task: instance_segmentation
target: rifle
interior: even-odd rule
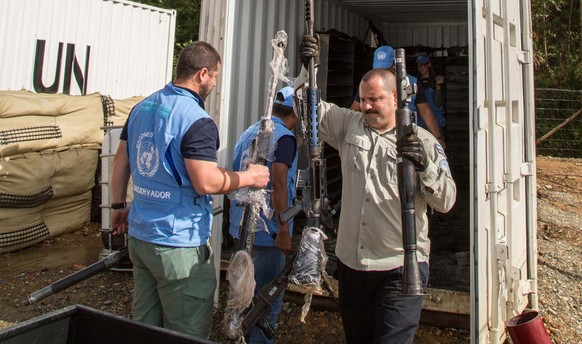
[[[126,246],[117,251],[114,252],[102,259],[90,265],[85,268],[67,276],[41,289],[30,294],[28,297],[29,304],[36,302],[67,288],[100,272],[111,268],[115,266],[124,258],[128,256],[128,250]]]
[[[312,55],[307,64],[308,80],[308,87],[303,89],[304,94],[302,98],[307,100],[301,106],[302,113],[301,117],[303,124],[303,138],[307,137],[309,153],[309,165],[307,169],[298,171],[296,190],[296,197],[292,206],[279,214],[279,221],[284,224],[303,211],[307,217],[297,257],[291,275],[291,279],[293,283],[306,287],[306,303],[303,308],[302,315],[302,322],[309,310],[311,297],[314,291],[318,290],[321,284],[334,296],[328,281],[325,269],[327,258],[323,244],[323,240],[327,239],[320,227],[325,224],[321,209],[328,208],[325,186],[326,184],[325,165],[322,155],[322,146],[319,140],[319,104],[322,96],[316,82],[315,59]],[[306,35],[314,36],[314,0],[305,0],[305,13]]]
[[[298,171],[297,185],[297,195],[294,204],[289,208],[279,214],[279,219],[282,223],[286,223],[302,211],[306,214],[307,218],[306,223],[306,227],[311,227],[320,228],[322,201],[325,199],[324,192],[325,169],[322,161],[322,148],[319,138],[318,128],[319,126],[319,115],[318,106],[320,102],[320,91],[316,85],[315,62],[313,56],[308,63],[308,71],[309,85],[305,91],[307,100],[306,105],[307,121],[307,136],[309,143],[309,166],[307,169]],[[312,11],[314,6],[313,0],[305,0],[305,9],[306,33],[313,36],[314,32],[314,24]]]
[[[110,269],[116,266],[129,255],[127,245],[118,250],[113,252],[102,259],[53,283],[34,292],[28,296],[28,300],[29,304],[32,304],[67,288],[93,276],[102,271]],[[222,207],[213,208],[213,215],[217,215],[223,212]]]
[[[277,277],[262,288],[254,297],[252,301],[253,306],[244,317],[241,328],[243,336],[246,336],[253,327],[256,326],[262,330],[266,337],[270,339],[274,336],[274,330],[267,321],[266,318],[270,312],[273,301],[286,289],[288,277],[292,270],[295,259],[294,255],[286,264],[284,269]]]
[[[417,174],[415,167],[412,161],[403,157],[399,154],[397,158],[397,173],[398,187],[401,205],[402,227],[402,236],[404,252],[404,257],[402,282],[402,295],[408,295],[413,296],[426,294],[423,286],[416,254],[417,247],[416,242],[415,204],[414,193],[416,188]],[[407,104],[411,99],[412,94],[416,93],[416,85],[411,85],[406,74],[405,52],[403,48],[395,49],[395,59],[397,83],[397,91],[398,103],[396,113],[396,133],[397,145],[404,138],[416,131],[416,126],[412,120],[412,113],[408,108]]]

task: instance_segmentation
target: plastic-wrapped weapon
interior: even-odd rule
[[[266,195],[266,189],[244,188],[234,192],[230,197],[244,206],[239,232],[239,239],[234,256],[231,258],[227,272],[227,278],[229,282],[228,299],[223,323],[226,334],[230,342],[235,343],[244,342],[244,334],[241,329],[243,317],[242,313],[251,303],[255,286],[254,273],[254,267],[251,256],[257,222],[260,218],[261,209],[268,218],[272,214]],[[247,167],[249,163],[264,165],[269,161],[273,151],[273,137],[274,123],[271,118],[271,114],[277,86],[279,80],[288,81],[286,77],[287,61],[283,54],[287,44],[287,34],[283,31],[277,31],[275,38],[271,41],[274,51],[273,58],[270,64],[271,72],[265,109],[259,124],[257,136],[250,148],[249,157],[244,163]]]

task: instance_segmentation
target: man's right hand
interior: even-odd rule
[[[310,58],[314,57],[314,65],[318,66],[319,62],[319,40],[317,35],[313,36],[309,35],[304,35],[301,43],[299,49],[299,57],[303,65],[307,68]]]
[[[122,209],[111,209],[111,213],[110,220],[112,232],[113,235],[121,235],[128,232],[128,222],[129,208],[124,208]]]
[[[249,164],[246,172],[250,174],[253,182],[251,186],[257,188],[265,188],[269,182],[270,178],[270,173],[268,167],[266,166],[254,164]]]

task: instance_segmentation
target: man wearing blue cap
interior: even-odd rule
[[[278,213],[286,209],[292,203],[296,193],[295,189],[297,169],[297,145],[295,135],[291,131],[298,122],[298,117],[293,110],[293,87],[287,86],[279,90],[273,104],[272,119],[275,125],[273,135],[276,143],[272,160],[267,163],[271,174],[271,182],[267,187],[267,191],[272,189],[271,200],[271,206],[274,211],[273,217],[269,219],[261,213],[262,221],[258,221],[255,236],[252,256],[255,269],[256,293],[278,276],[285,266],[285,255],[291,251],[292,245],[293,219],[285,224],[280,224]],[[258,133],[260,120],[247,129],[241,136],[236,144],[234,149],[233,170],[239,171],[250,152],[250,148]],[[231,200],[229,233],[234,237],[239,239],[239,228],[242,217],[243,207],[237,205],[237,201]],[[271,327],[275,328],[280,311],[284,294],[283,291],[273,303],[267,319]],[[274,338],[268,339],[258,327],[251,329],[247,343],[272,343]]]
[[[444,77],[440,75],[436,75],[429,57],[424,54],[417,57],[416,61],[418,70],[420,76],[417,83],[420,89],[422,88],[430,108],[436,119],[441,132],[442,137],[446,122],[444,110],[445,89],[444,86]],[[423,126],[422,118],[418,118],[418,125]]]
[[[413,95],[412,100],[408,104],[410,110],[419,114],[418,121],[418,125],[430,131],[444,148],[446,148],[445,143],[440,130],[435,116],[432,112],[423,89],[419,86],[418,89],[417,94]],[[394,50],[391,46],[381,46],[376,49],[374,53],[373,65],[373,69],[388,69],[395,73]],[[356,96],[350,109],[361,112],[359,92]],[[407,74],[409,81],[413,84],[417,83],[417,80],[413,75]]]

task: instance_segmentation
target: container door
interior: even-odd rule
[[[533,96],[530,19],[530,1],[474,0],[470,7],[469,18],[472,41],[470,67],[472,72],[470,84],[472,112],[471,159],[472,172],[471,199],[472,242],[471,281],[471,330],[473,343],[500,343],[505,339],[505,321],[522,311],[527,306],[536,308],[537,302],[531,293],[535,291],[535,225],[535,169]]]

